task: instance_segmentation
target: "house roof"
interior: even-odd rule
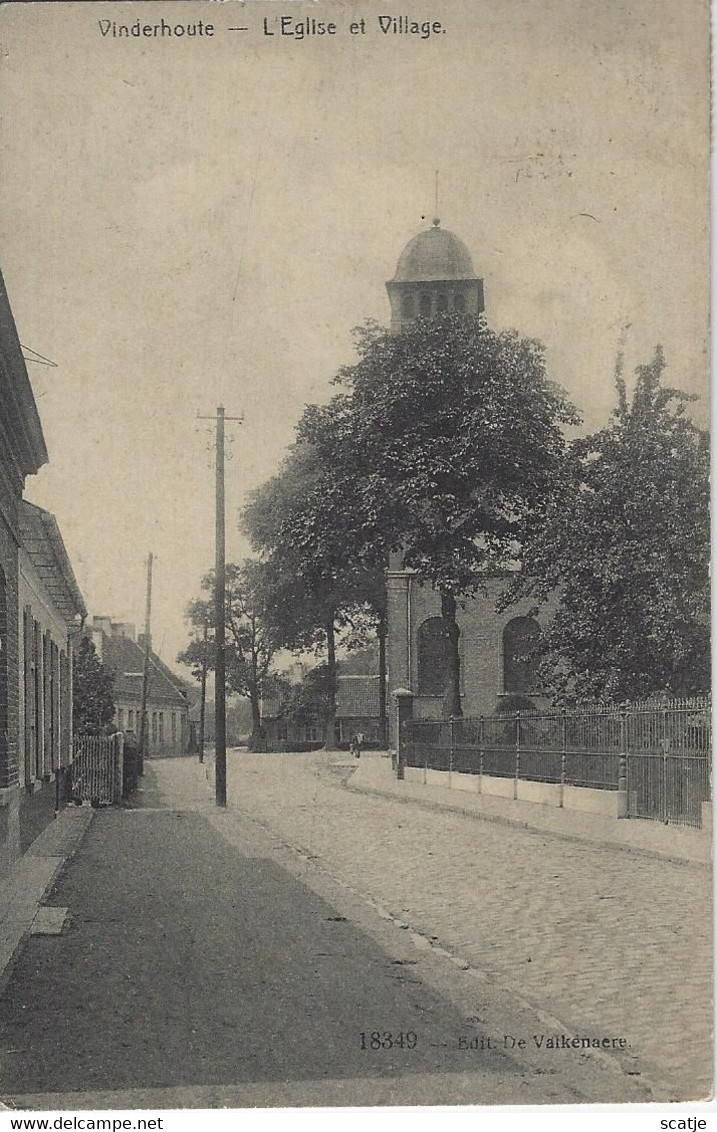
[[[375,675],[347,675],[338,677],[338,686],[336,700],[336,718],[355,718],[376,717],[380,716],[380,677]]]
[[[19,526],[21,542],[46,591],[63,618],[69,625],[79,617],[86,618],[87,610],[76,580],[56,519],[51,513],[22,499],[19,510]]]
[[[37,472],[41,466],[47,462],[48,456],[37,407],[28,374],[3,278],[0,272],[0,427],[8,431],[16,466],[23,477]]]
[[[102,664],[115,675],[114,695],[117,700],[141,701],[144,659],[144,649],[129,637],[118,635],[109,636],[103,632],[102,651]],[[150,651],[150,662],[148,692],[148,702],[158,702],[185,707],[187,703],[186,696],[172,677],[170,672],[154,653]]]
[[[338,685],[336,697],[336,719],[367,718],[380,717],[380,677],[376,675],[340,675],[338,679]],[[280,701],[275,697],[268,697],[262,700],[262,719],[271,719],[279,717]]]

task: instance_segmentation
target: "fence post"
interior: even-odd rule
[[[619,722],[620,730],[619,743],[620,747],[618,773],[618,817],[627,817],[629,813],[628,796],[628,775],[627,771],[628,749],[627,726],[627,705],[623,704],[619,710]]]
[[[404,780],[404,769],[409,746],[412,740],[411,727],[413,716],[413,693],[408,689],[399,688],[393,691],[393,696],[396,702],[396,717],[397,721],[396,734],[396,780]]]
[[[120,731],[115,737],[116,750],[115,759],[115,776],[112,802],[116,804],[122,802],[123,790],[124,766],[124,735]]]
[[[479,719],[479,792],[482,792],[482,780],[484,772],[484,717],[482,714]]]
[[[567,776],[567,713],[564,706],[561,711],[561,760],[560,783],[560,800],[559,805],[562,809],[564,805],[564,793]]]
[[[667,721],[668,715],[666,707],[662,712],[662,803],[662,816],[665,823],[669,820],[668,803],[668,751],[669,745]]]
[[[456,733],[455,735],[456,720],[454,717],[450,717],[450,739],[449,762],[449,773],[448,786],[451,787],[451,778],[455,763],[456,745]]]
[[[515,715],[516,737],[516,748],[514,790],[514,799],[518,799],[518,781],[520,774],[520,738],[521,724],[520,720],[521,716],[520,710],[516,710]]]

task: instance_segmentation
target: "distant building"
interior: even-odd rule
[[[120,731],[133,731],[138,737],[140,732],[144,655],[144,637],[141,633],[135,640],[135,626],[129,623],[115,622],[105,616],[94,616],[90,631],[98,657],[102,663],[114,676],[115,724]],[[187,695],[180,680],[154,652],[150,650],[150,662],[147,695],[147,752],[150,756],[179,755],[188,752],[190,739],[189,706]]]
[[[380,677],[372,675],[340,675],[338,679],[338,685],[336,699],[336,722],[339,742],[343,745],[348,745],[355,733],[361,732],[367,743],[378,744],[380,736]]]
[[[367,744],[378,745],[380,730],[380,710],[379,677],[375,675],[339,675],[336,697],[335,742],[337,746],[348,747],[353,736],[361,731]],[[307,705],[305,712],[299,715],[286,714],[279,699],[273,697],[262,700],[262,726],[265,731],[269,750],[279,747],[289,750],[297,746],[322,746],[324,737],[323,724],[320,705]]]

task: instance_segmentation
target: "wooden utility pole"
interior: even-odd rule
[[[215,779],[216,805],[225,808],[227,800],[226,767],[226,688],[225,665],[225,564],[225,452],[225,409],[220,405],[217,409],[216,428],[216,489],[215,494],[216,514],[215,555]]]
[[[145,614],[144,639],[144,656],[142,686],[140,724],[139,749],[139,774],[144,774],[144,760],[147,743],[147,701],[149,677],[151,638],[151,609],[152,587],[153,556],[150,551],[147,560],[146,605]]]
[[[226,690],[225,667],[225,601],[226,579],[225,544],[225,501],[224,482],[225,460],[225,420],[242,422],[243,417],[226,417],[224,406],[218,406],[215,417],[200,417],[216,421],[216,480],[215,597],[215,797],[217,806],[227,807],[226,758]]]
[[[207,651],[208,629],[208,619],[205,615],[204,621],[203,636],[201,683],[200,714],[199,727],[199,762],[203,764],[204,758],[205,726],[206,691],[207,675]]]

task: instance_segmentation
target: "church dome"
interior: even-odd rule
[[[439,227],[439,221],[434,219],[434,226],[426,231],[422,231],[408,242],[400,256],[392,282],[417,282],[476,279],[471,256],[462,240],[453,233]]]

